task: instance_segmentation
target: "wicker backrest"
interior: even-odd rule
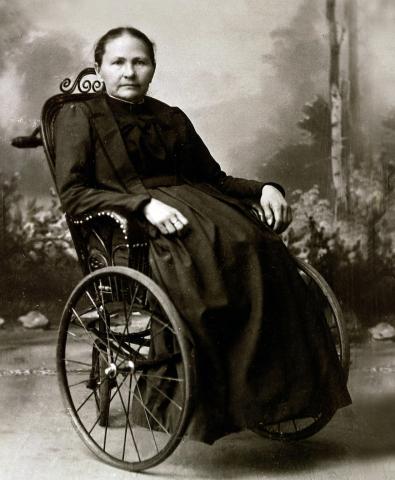
[[[60,89],[62,93],[50,97],[45,103],[42,109],[41,118],[41,134],[44,149],[53,180],[56,186],[55,170],[56,164],[54,134],[54,128],[57,115],[65,103],[86,100],[98,95],[101,90],[102,86],[101,82],[96,79],[89,79],[96,71],[92,68],[86,68],[80,72],[74,82],[67,78],[60,83]]]

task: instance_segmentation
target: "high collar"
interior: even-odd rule
[[[145,111],[145,100],[144,98],[139,101],[135,103],[131,102],[111,96],[107,92],[105,95],[106,102],[114,113],[141,113]]]

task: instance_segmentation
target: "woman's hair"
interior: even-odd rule
[[[131,36],[140,40],[144,43],[147,48],[150,59],[155,68],[156,65],[155,54],[154,50],[155,46],[153,42],[141,31],[133,27],[119,27],[110,30],[101,37],[97,42],[95,46],[94,55],[94,59],[97,64],[101,66],[104,53],[105,53],[105,49],[108,42],[125,34],[129,34]]]

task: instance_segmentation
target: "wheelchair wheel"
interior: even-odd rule
[[[190,343],[178,314],[168,297],[150,278],[135,270],[123,267],[106,267],[89,274],[75,288],[65,306],[60,324],[57,351],[58,382],[65,405],[74,426],[84,442],[93,453],[110,465],[127,470],[138,471],[153,467],[167,458],[179,444],[185,432],[192,410],[192,397],[195,378]]]
[[[322,307],[326,321],[330,330],[338,356],[346,376],[348,378],[350,355],[348,336],[341,308],[332,290],[322,276],[310,265],[296,258],[298,266],[299,272],[306,283],[311,290],[312,295],[316,297]],[[274,440],[285,441],[295,441],[304,439],[313,435],[319,431],[329,422],[333,415],[322,412],[317,416],[292,420],[270,425],[260,425],[253,430],[261,436]]]

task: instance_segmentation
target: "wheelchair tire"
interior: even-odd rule
[[[299,271],[302,277],[311,288],[314,294],[319,294],[321,302],[324,302],[324,308],[325,318],[328,324],[337,351],[338,357],[347,378],[348,378],[350,359],[350,350],[347,330],[341,308],[332,290],[318,271],[307,263],[299,259],[296,259]],[[261,425],[255,428],[254,432],[263,437],[274,440],[290,442],[305,439],[313,435],[322,429],[331,419],[333,414],[322,413],[315,417],[287,421],[271,425]]]
[[[87,275],[74,289],[65,306],[59,328],[57,351],[58,382],[64,403],[73,425],[87,447],[101,460],[113,466],[130,471],[142,471],[163,462],[174,450],[182,440],[192,412],[193,391],[195,384],[195,369],[191,352],[191,343],[177,311],[163,290],[150,278],[138,271],[124,267],[106,267]]]

